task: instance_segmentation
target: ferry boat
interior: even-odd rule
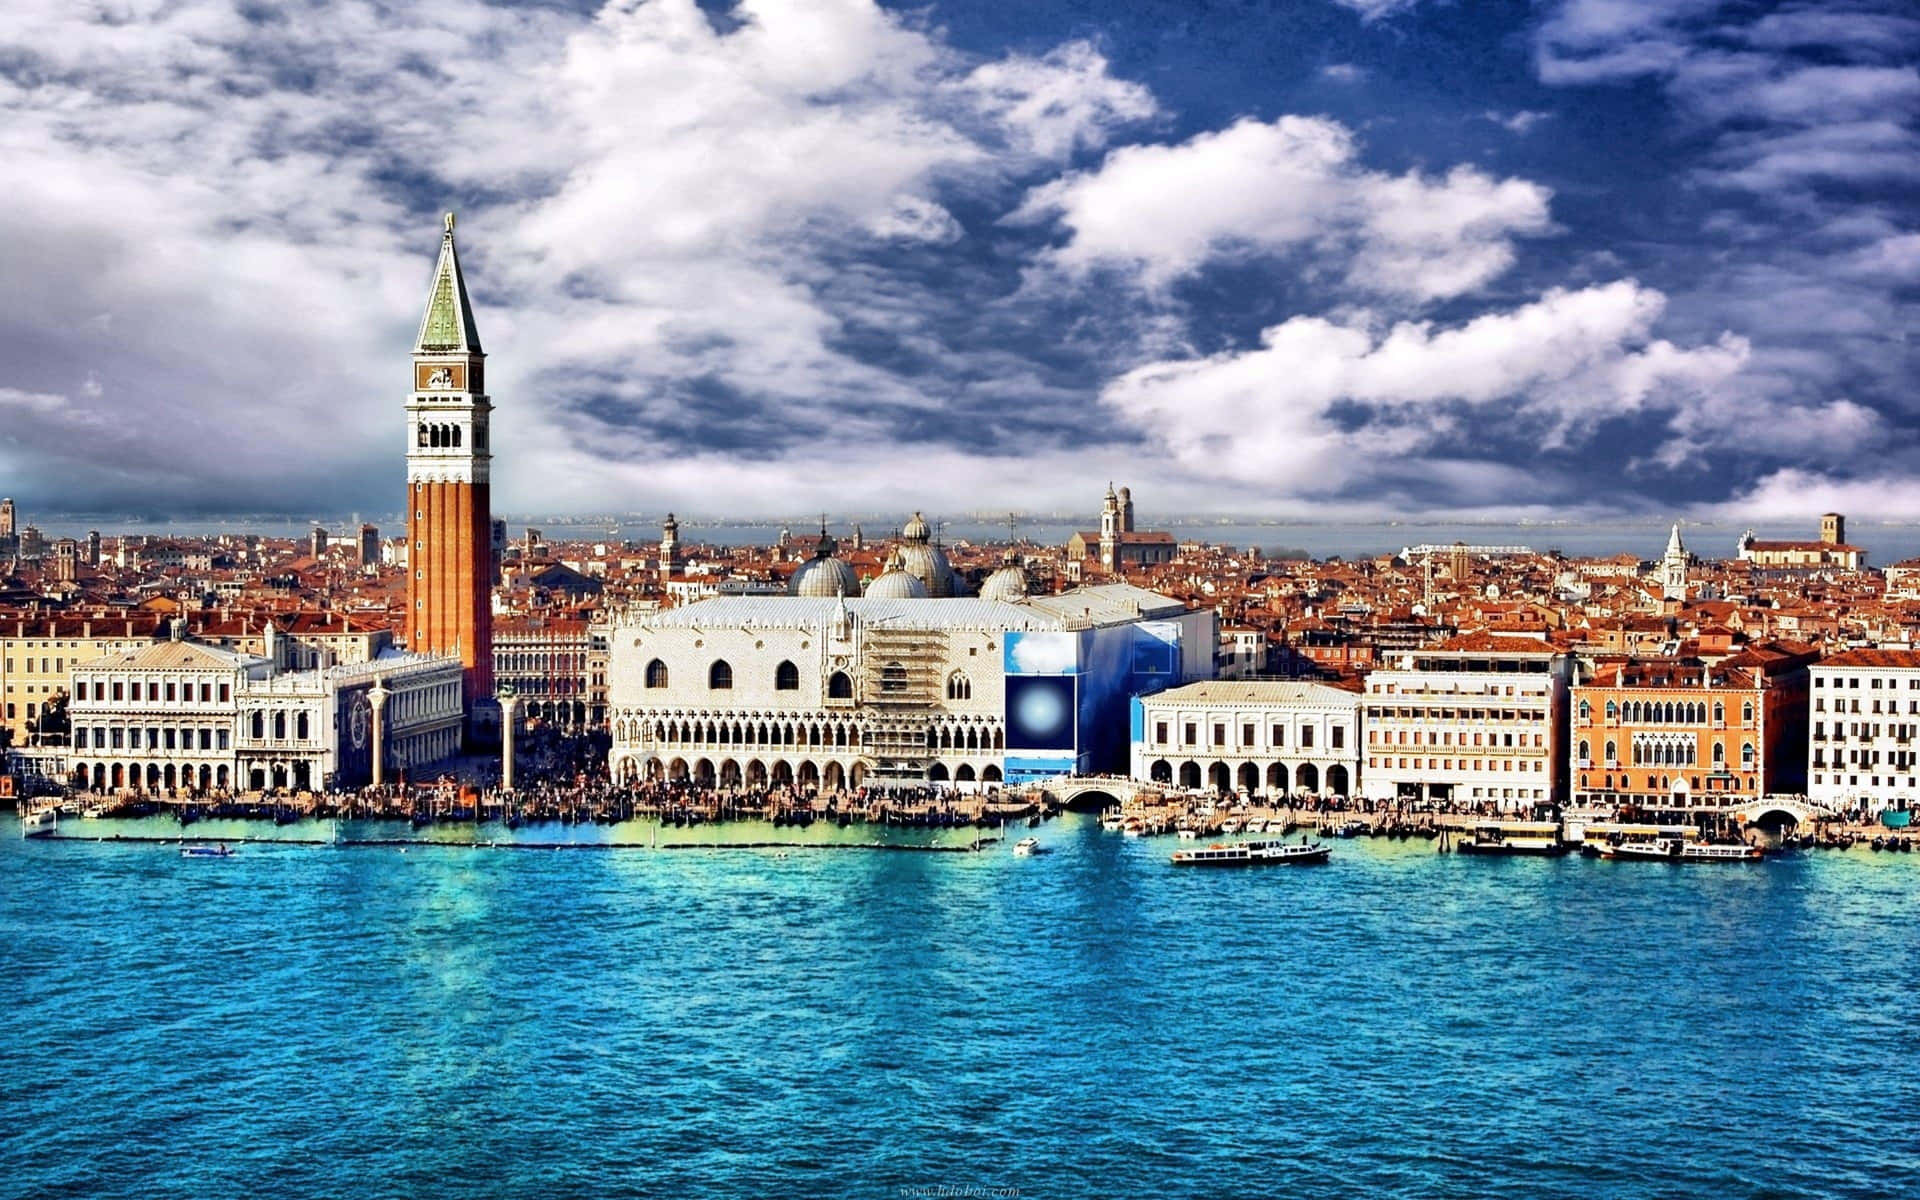
[[[1455,847],[1459,853],[1472,855],[1557,857],[1567,854],[1572,847],[1562,839],[1560,825],[1550,822],[1502,822],[1475,826],[1470,837],[1459,841]]]
[[[1023,857],[1032,856],[1040,852],[1040,844],[1037,838],[1029,836],[1021,839],[1013,845],[1013,855]]]
[[[1171,862],[1175,865],[1200,866],[1301,865],[1325,864],[1329,859],[1331,851],[1326,845],[1303,841],[1295,843],[1272,841],[1246,841],[1234,843],[1215,843],[1203,849],[1178,850],[1172,855]]]
[[[1755,862],[1764,859],[1764,853],[1759,847],[1742,844],[1692,842],[1674,838],[1633,840],[1610,843],[1600,849],[1600,857],[1610,859],[1682,862]]]
[[[223,844],[213,845],[191,845],[183,846],[180,852],[182,857],[199,858],[224,858],[233,856],[236,852],[232,847]]]

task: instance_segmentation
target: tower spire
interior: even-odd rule
[[[454,237],[455,215],[450,211],[445,214],[442,245],[416,343],[415,353],[483,353],[456,250]]]

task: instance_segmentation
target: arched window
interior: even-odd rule
[[[665,688],[669,686],[669,672],[666,664],[658,658],[650,661],[646,669],[645,680],[645,686],[650,689]]]
[[[463,436],[461,428],[457,426],[451,426],[451,445],[455,448],[461,448],[463,441]]]
[[[1716,700],[1713,706],[1713,722],[1716,724],[1723,724],[1725,719],[1725,710],[1723,702]]]
[[[729,663],[724,660],[715,660],[709,668],[709,689],[714,690],[730,690],[733,685],[733,674]]]
[[[835,671],[830,677],[828,683],[828,696],[832,699],[838,699],[849,700],[853,698],[853,690],[851,678],[844,671]]]
[[[970,681],[964,673],[955,671],[949,678],[947,682],[947,699],[952,700],[962,700],[971,698],[971,688]]]
[[[1605,743],[1605,761],[1609,764],[1615,763],[1617,759],[1617,747],[1614,741],[1610,740]]]
[[[1590,745],[1589,741],[1582,739],[1578,744],[1578,757],[1583,763],[1590,760]]]
[[[309,713],[302,711],[296,715],[295,728],[295,735],[298,740],[309,740],[310,734]]]
[[[285,740],[287,735],[287,725],[285,712],[275,712],[273,719],[273,736],[275,740]]]
[[[1750,768],[1754,765],[1755,759],[1755,750],[1754,746],[1751,742],[1743,743],[1741,758],[1743,768]]]
[[[907,690],[908,674],[904,665],[896,662],[887,664],[881,671],[881,691],[888,693],[899,693]]]
[[[1754,719],[1754,709],[1751,701],[1745,701],[1742,707],[1742,722],[1748,724],[1752,723]]]
[[[255,740],[262,740],[265,735],[265,729],[264,714],[256,709],[251,715],[250,728],[250,737]]]
[[[1725,763],[1725,746],[1719,743],[1715,743],[1712,750],[1712,762],[1715,767],[1723,767]]]
[[[1608,721],[1612,721],[1616,719],[1618,714],[1618,708],[1615,702],[1611,699],[1607,701],[1605,708],[1605,716]]]
[[[795,664],[790,661],[783,661],[776,666],[775,677],[775,688],[780,691],[793,690],[799,690],[799,673]]]
[[[1591,720],[1591,706],[1589,701],[1583,699],[1579,705],[1579,717],[1583,722]]]

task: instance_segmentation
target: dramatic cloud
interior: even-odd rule
[[[1380,480],[1385,462],[1413,472],[1462,430],[1497,424],[1519,425],[1536,444],[1552,446],[1589,435],[1598,422],[1647,407],[1673,412],[1725,385],[1742,367],[1749,349],[1737,339],[1688,350],[1648,337],[1663,308],[1662,296],[1626,282],[1572,292],[1551,292],[1537,302],[1444,329],[1427,322],[1402,322],[1377,335],[1362,325],[1299,317],[1264,331],[1259,349],[1137,367],[1108,388],[1104,400],[1118,412],[1149,427],[1192,472],[1229,476],[1242,485],[1280,495],[1339,495],[1355,483]]]
[[[1513,262],[1512,237],[1547,232],[1549,193],[1522,179],[1497,180],[1463,166],[1436,180],[1414,173],[1391,175],[1359,166],[1355,138],[1338,122],[1287,116],[1269,123],[1247,120],[1174,146],[1138,145],[1114,150],[1097,169],[1068,175],[1033,191],[1014,218],[1031,222],[1055,216],[1071,236],[1048,256],[1052,266],[1073,274],[1108,265],[1136,272],[1148,288],[1162,288],[1216,258],[1301,251],[1346,261],[1346,283],[1369,292],[1429,301],[1470,291],[1504,272]]]
[[[1117,5],[1095,28],[1057,5],[991,18],[978,6],[814,0],[546,2],[320,0],[282,7],[229,0],[14,0],[0,34],[0,215],[10,286],[0,293],[0,463],[9,491],[39,509],[382,512],[398,498],[405,363],[446,208],[456,209],[496,402],[496,496],[504,509],[800,513],[825,507],[1088,508],[1111,473],[1162,509],[1507,511],[1541,504],[1718,505],[1791,468],[1843,482],[1911,459],[1919,208],[1913,198],[1920,25],[1894,4],[1748,6],[1672,0],[1543,3],[1523,35],[1476,6],[1373,1],[1212,14],[1171,40],[1149,10]]]

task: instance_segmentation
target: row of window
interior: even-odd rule
[[[1405,721],[1450,722],[1468,722],[1477,724],[1531,722],[1542,720],[1544,708],[1529,710],[1466,708],[1431,708],[1421,707],[1388,709],[1369,705],[1366,710],[1366,720],[1376,722],[1394,719]]]
[[[1861,686],[1861,676],[1829,676],[1816,672],[1812,676],[1812,687],[1819,688],[1830,686],[1836,689],[1849,689],[1858,690]],[[1906,678],[1907,691],[1920,691],[1920,676],[1910,676]],[[1885,690],[1899,690],[1901,681],[1897,678],[1889,677],[1884,680]],[[1883,678],[1873,676],[1870,681],[1870,690],[1881,690],[1883,686]]]
[[[892,694],[907,691],[909,679],[906,667],[899,663],[889,663],[881,671],[881,690]],[[728,660],[720,659],[709,665],[707,684],[709,690],[731,690],[734,685],[734,672]],[[646,689],[665,689],[671,685],[670,669],[664,661],[656,658],[648,662],[644,678]],[[793,662],[784,660],[775,667],[774,684],[776,691],[797,691],[799,687],[799,670]],[[853,679],[844,671],[835,671],[828,678],[828,697],[832,699],[853,699]],[[964,673],[956,671],[946,680],[945,693],[948,700],[971,699],[971,682]]]
[[[1692,738],[1658,739],[1636,739],[1631,744],[1632,765],[1697,765],[1697,745]],[[1747,742],[1742,745],[1741,760],[1743,767],[1751,768],[1758,758],[1753,742]],[[1611,739],[1604,743],[1604,762],[1609,766],[1618,765],[1617,743]],[[1591,742],[1582,738],[1577,744],[1577,759],[1583,764],[1592,761]],[[1712,745],[1712,762],[1715,767],[1724,767],[1726,760],[1725,745],[1717,742]]]
[[[1484,771],[1541,773],[1544,768],[1544,759],[1520,760],[1509,758],[1469,759],[1438,758],[1370,757],[1368,763],[1369,767],[1394,769]]]
[[[1469,743],[1469,734],[1463,731],[1457,734],[1453,731],[1430,732],[1416,729],[1410,732],[1405,730],[1390,731],[1374,729],[1369,731],[1368,738],[1369,744],[1447,746],[1485,746],[1491,748],[1543,748],[1545,743],[1544,733],[1510,732],[1473,732]]]
[[[1861,698],[1836,697],[1832,702],[1832,711],[1843,713],[1862,713]],[[1893,715],[1900,713],[1900,702],[1896,699],[1888,699],[1884,702],[1878,698],[1872,698],[1869,713]],[[1815,696],[1812,705],[1812,711],[1822,713],[1829,711],[1828,700],[1823,696]],[[1920,715],[1920,700],[1909,700],[1906,712],[1910,715]]]
[[[38,660],[39,665],[38,674],[57,674],[65,671],[66,667],[64,657],[43,657]],[[35,658],[27,657],[21,660],[25,663],[24,672],[35,673]],[[16,672],[15,659],[7,657],[5,664],[7,673],[11,674]]]
[[[184,727],[134,727],[78,726],[73,729],[73,742],[75,749],[118,750],[124,749],[225,751],[230,748],[230,734],[226,728]]]
[[[1912,723],[1850,722],[1834,721],[1832,725],[1831,736],[1833,740],[1873,738],[1888,736],[1904,741],[1912,739],[1920,730],[1920,726]],[[1826,721],[1815,721],[1812,726],[1811,740],[1824,741],[1829,739]]]
[[[202,703],[212,703],[216,696],[221,703],[231,700],[231,684],[227,682],[213,683],[209,681],[187,682],[148,680],[143,686],[139,681],[114,680],[110,683],[81,679],[74,682],[74,700],[79,701],[139,701],[144,698],[147,702],[192,702],[196,699]]]
[[[1704,702],[1669,701],[1664,702],[1630,701],[1622,705],[1610,699],[1605,704],[1605,720],[1620,721],[1629,725],[1652,724],[1672,724],[1701,725],[1706,723],[1708,708]],[[1724,702],[1716,700],[1711,706],[1712,720],[1715,724],[1724,724],[1726,720],[1726,707]],[[1583,723],[1592,721],[1593,708],[1589,700],[1583,698],[1578,705],[1578,718]],[[1754,705],[1750,700],[1742,703],[1741,722],[1750,725],[1754,719]]]
[[[1240,740],[1233,744],[1235,748],[1285,748],[1287,727],[1281,724],[1270,725],[1268,742],[1262,747],[1257,740],[1257,725],[1244,723],[1239,726]],[[1211,740],[1206,745],[1217,747],[1228,747],[1227,724],[1222,721],[1211,724]],[[1199,746],[1197,722],[1187,722],[1182,725],[1182,746]],[[1345,726],[1335,725],[1329,728],[1330,748],[1339,749],[1346,746]],[[1170,723],[1158,720],[1155,726],[1155,745],[1170,745]],[[1301,726],[1298,743],[1300,749],[1312,749],[1315,744],[1315,727]]]

